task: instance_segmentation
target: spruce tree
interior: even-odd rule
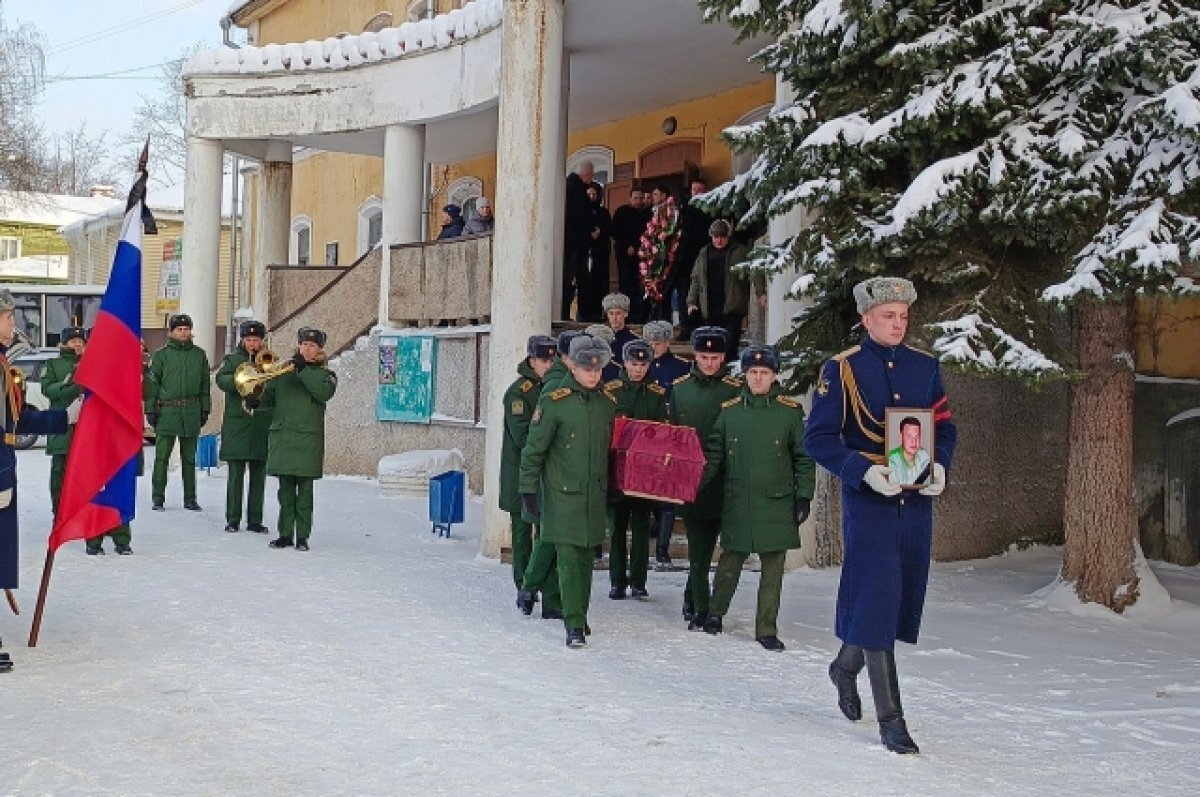
[[[1079,598],[1121,611],[1139,597],[1137,529],[1132,500],[1132,308],[1139,295],[1198,292],[1194,271],[1200,247],[1200,4],[1175,0],[913,0],[699,0],[709,21],[726,20],[744,37],[763,35],[773,40],[755,58],[791,86],[797,99],[761,123],[725,132],[734,149],[758,153],[752,170],[708,195],[713,207],[752,223],[804,206],[812,220],[798,236],[755,252],[750,267],[771,272],[794,266],[802,274],[793,291],[807,303],[783,344],[795,358],[795,388],[808,385],[821,361],[857,341],[851,286],[876,273],[907,277],[917,284],[928,341],[942,361],[980,372],[1074,379],[1064,521],[1063,579],[1074,583]]]

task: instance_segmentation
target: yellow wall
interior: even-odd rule
[[[58,233],[56,227],[12,222],[0,222],[0,237],[13,237],[21,239],[22,256],[33,256],[51,254],[68,254],[69,249],[65,240]]]
[[[393,13],[393,26],[405,21],[410,0],[340,0],[334,2],[311,0],[291,0],[259,21],[256,44],[303,42],[312,39],[320,40],[342,33],[359,34],[367,22],[378,13],[386,11]],[[443,12],[460,5],[452,0],[437,0],[436,11]]]
[[[1136,308],[1135,345],[1136,370],[1140,373],[1180,378],[1200,378],[1200,342],[1200,298],[1159,298],[1139,300]]]
[[[312,220],[312,247],[310,263],[316,265],[324,264],[326,243],[339,241],[339,265],[351,265],[363,253],[357,251],[358,217],[359,206],[371,196],[382,198],[383,160],[379,158],[338,153],[323,153],[295,162],[293,169],[292,202],[292,218],[307,214]]]

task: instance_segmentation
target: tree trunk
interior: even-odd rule
[[[1064,504],[1065,543],[1061,578],[1074,584],[1080,600],[1102,604],[1119,613],[1137,601],[1140,586],[1135,570],[1137,523],[1133,498],[1133,410],[1134,382],[1131,339],[1132,303],[1128,300],[1103,303],[1087,301],[1076,309],[1072,342],[1085,378],[1073,388],[1068,463]]]

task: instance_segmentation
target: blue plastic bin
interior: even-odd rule
[[[212,434],[202,435],[199,439],[196,454],[196,465],[197,469],[205,469],[207,473],[211,468],[219,466],[218,455],[218,448],[219,434],[214,433]]]
[[[430,478],[429,489],[429,513],[432,524],[431,532],[450,538],[451,524],[464,522],[464,509],[465,475],[463,471],[451,470]]]

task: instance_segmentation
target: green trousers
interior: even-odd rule
[[[51,457],[51,467],[49,481],[50,493],[52,501],[52,511],[56,515],[65,476],[66,458],[66,454],[56,454]]]
[[[590,602],[594,564],[594,547],[560,544],[555,545],[565,627],[569,630],[584,630],[587,625],[587,615]]]
[[[637,500],[626,500],[609,508],[609,528],[611,532],[609,565],[611,586],[624,589],[631,586],[645,589],[649,559],[650,528],[653,516],[649,505]],[[631,542],[627,540],[626,531],[631,529]]]
[[[755,624],[755,637],[777,636],[777,619],[780,606],[782,581],[786,556],[786,551],[759,553],[761,567]],[[742,568],[749,554],[724,550],[719,558],[709,610],[710,615],[722,617],[727,613],[730,603],[737,588]]]
[[[88,549],[92,549],[101,548],[103,539],[107,537],[111,539],[115,545],[129,545],[131,541],[131,528],[130,524],[123,524],[102,535],[88,539],[86,545]]]
[[[544,542],[539,535],[533,542],[530,556],[522,578],[521,589],[533,593],[541,593],[543,611],[563,609],[557,566],[556,546],[552,543]]]
[[[277,496],[279,505],[278,530],[280,537],[306,539],[311,535],[312,528],[314,500],[313,495],[313,487],[315,479],[307,477],[287,476],[282,475],[277,477],[279,484]]]
[[[196,472],[195,459],[198,437],[180,437],[158,434],[155,441],[155,458],[152,476],[152,500],[157,503],[164,503],[167,481],[169,460],[177,438],[179,442],[185,501],[196,499]]]
[[[512,561],[512,571],[516,589],[522,589],[523,578],[530,560],[533,544],[532,534],[533,530],[532,524],[523,519],[521,511],[510,512],[510,517]]]
[[[710,593],[709,573],[720,529],[720,519],[698,519],[684,518],[688,543],[689,574],[685,596],[685,603],[689,603],[696,612],[710,612]]]
[[[249,469],[249,488],[247,503],[246,519],[249,524],[261,525],[263,520],[263,509],[266,478],[266,460],[229,460],[226,502],[226,519],[229,524],[240,524],[242,514],[245,474]]]

